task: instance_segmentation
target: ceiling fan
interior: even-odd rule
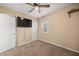
[[[40,10],[41,6],[43,8],[49,8],[51,6],[49,5],[42,5],[39,3],[25,3],[31,6],[33,6],[33,9],[30,10],[29,13],[33,11],[33,10],[37,10],[40,14]]]

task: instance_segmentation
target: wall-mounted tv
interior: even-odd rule
[[[32,20],[24,18],[22,19],[21,17],[17,17],[17,27],[32,27]]]

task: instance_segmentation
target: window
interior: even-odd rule
[[[43,21],[41,25],[43,26],[41,26],[42,28],[42,32],[47,33],[48,33],[48,21]]]

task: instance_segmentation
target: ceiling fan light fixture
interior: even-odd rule
[[[38,11],[38,6],[35,6],[35,10]]]
[[[29,13],[33,11],[34,9],[37,13],[37,10],[40,14],[40,8],[43,7],[41,8],[46,8],[50,7],[49,3],[48,5],[41,5],[40,3],[36,3],[30,4],[32,3],[28,3],[26,4],[30,5],[34,7],[33,9],[29,11]]]

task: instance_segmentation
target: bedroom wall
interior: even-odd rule
[[[25,28],[25,39],[24,39],[24,28],[19,28],[19,27],[16,27],[16,31],[17,33],[16,33],[16,43],[18,47],[18,45],[24,44],[31,41],[33,41],[33,39],[32,39],[32,34],[35,34],[35,33],[32,33],[32,28]],[[11,9],[7,8],[6,7],[0,6],[0,13],[5,13],[10,15],[14,17],[20,16],[20,17],[29,18],[32,19],[32,21],[37,23],[36,18],[32,17],[28,15],[23,14]],[[37,30],[36,28],[35,30]],[[34,25],[33,25],[34,26]],[[36,33],[37,33],[37,32]]]
[[[74,4],[76,5],[72,5],[64,8],[51,13],[51,14],[48,15],[39,19],[39,40],[45,41],[50,43],[53,44],[67,48],[74,51],[79,52],[79,12],[78,12],[71,14],[71,15],[70,19],[68,13],[67,15],[67,11],[68,11],[73,8],[79,8],[79,4]],[[42,32],[41,25],[42,21],[43,23],[44,21],[48,21],[48,33],[46,33]]]

